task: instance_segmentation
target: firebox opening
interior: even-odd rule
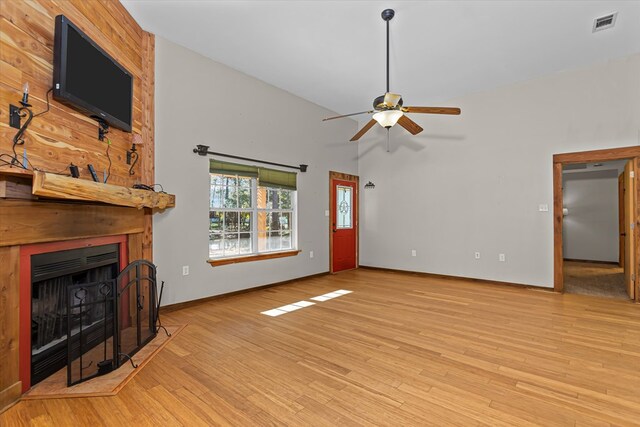
[[[113,334],[113,327],[105,328],[113,314],[107,305],[97,304],[81,313],[77,312],[67,313],[67,290],[76,285],[99,282],[107,282],[115,279],[120,271],[119,258],[119,243],[32,255],[31,264],[31,385],[36,384],[64,367],[67,363],[68,353],[67,340],[70,329],[72,340],[72,354],[81,350],[85,353],[105,340],[105,335]],[[83,331],[82,346],[75,336],[80,332],[81,326]]]

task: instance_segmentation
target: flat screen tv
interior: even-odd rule
[[[99,46],[63,15],[58,15],[55,21],[54,56],[54,89],[53,94],[55,99],[75,108],[94,118],[107,122],[112,126],[131,133],[132,110],[133,76],[110,56]]]

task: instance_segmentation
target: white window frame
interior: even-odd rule
[[[209,216],[212,211],[221,212],[225,212],[251,213],[251,245],[252,251],[248,253],[234,254],[216,257],[212,257],[209,250],[209,260],[219,260],[232,258],[247,257],[257,255],[294,251],[297,250],[298,245],[297,234],[297,190],[287,190],[292,192],[291,197],[291,209],[270,209],[257,207],[258,187],[258,179],[254,177],[243,177],[235,174],[235,178],[246,178],[251,179],[251,208],[215,208],[211,207],[211,175],[232,176],[218,173],[210,173],[209,188],[210,199],[209,202]],[[290,226],[291,236],[291,248],[259,251],[258,248],[258,236],[259,232],[257,219],[260,212],[273,213],[290,213],[291,222]],[[271,189],[276,189],[278,188],[264,186],[264,188]],[[225,236],[224,226],[221,235]],[[222,242],[223,246],[225,241],[223,236]],[[242,233],[239,229],[238,234]]]

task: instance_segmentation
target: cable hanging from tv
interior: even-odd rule
[[[196,145],[196,148],[193,149],[193,152],[201,156],[212,155],[230,158],[254,162],[276,166],[300,170],[302,172],[306,172],[309,165],[301,164],[298,166],[289,165],[262,160],[256,159],[233,155],[216,152],[209,151],[209,146],[203,145]]]

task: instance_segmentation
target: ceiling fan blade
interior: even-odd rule
[[[372,119],[349,140],[352,141],[356,141],[362,137],[368,130],[376,124],[376,121]]]
[[[459,108],[449,107],[419,107],[413,106],[411,107],[403,107],[402,110],[407,113],[416,113],[437,114],[458,115],[462,112]]]
[[[370,114],[374,112],[374,110],[370,110],[372,111],[366,111],[354,113],[326,118],[322,119],[322,121],[325,121],[337,119],[347,117],[363,114]]]
[[[384,96],[384,104],[390,108],[395,108],[400,99],[402,98],[401,95],[387,92]]]
[[[423,128],[421,127],[416,123],[405,115],[404,115],[399,118],[399,119],[397,123],[408,131],[413,135],[415,135],[423,131]]]

